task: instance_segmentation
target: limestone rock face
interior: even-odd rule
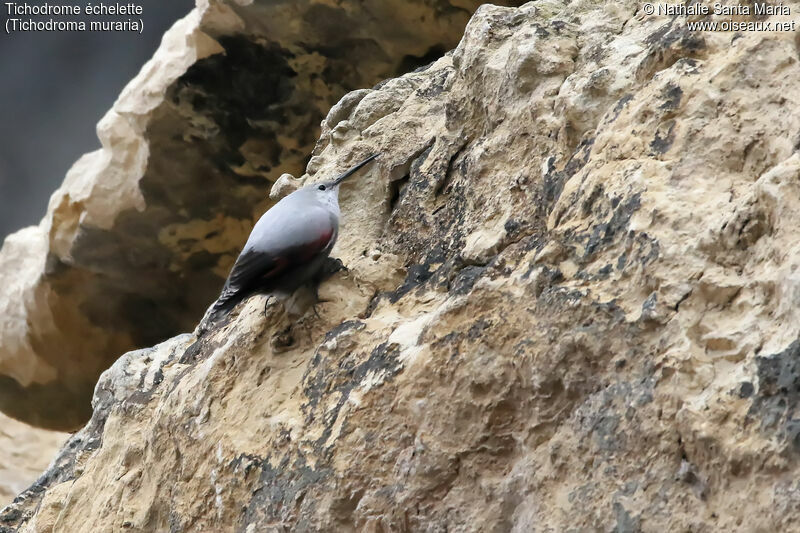
[[[97,129],[103,148],[80,159],[69,172],[62,187],[52,196],[47,214],[40,225],[7,237],[0,256],[0,411],[44,428],[77,429],[89,418],[91,392],[100,373],[125,351],[154,344],[180,332],[190,330],[217,294],[256,217],[269,205],[270,184],[283,172],[299,173],[320,132],[319,124],[331,106],[349,90],[367,86],[435,59],[458,42],[471,12],[480,4],[477,0],[338,2],[250,0],[198,0],[197,8],[167,33],[158,52],[124,91]]]
[[[796,152],[800,127],[798,42],[794,33],[689,33],[679,19],[642,16],[633,0],[602,3],[539,1],[518,8],[480,7],[455,50],[423,69],[346,96],[328,114],[303,180],[319,180],[378,150],[384,155],[342,190],[343,228],[333,255],[343,263],[319,289],[323,301],[314,311],[262,296],[252,297],[218,328],[200,338],[188,333],[121,358],[102,377],[95,392],[93,418],[67,445],[41,480],[0,515],[0,526],[18,532],[81,531],[788,531],[797,529],[800,320],[797,228],[800,224],[800,157]]]

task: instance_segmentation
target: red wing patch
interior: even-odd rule
[[[290,263],[288,259],[284,257],[279,257],[275,259],[275,266],[261,276],[264,280],[272,278],[281,273]]]
[[[298,257],[298,262],[306,262],[312,258],[323,249],[325,248],[330,241],[333,235],[333,231],[331,228],[328,232],[324,233],[317,239],[313,241],[303,248]]]

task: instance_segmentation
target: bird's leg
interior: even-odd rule
[[[317,304],[330,302],[332,300],[325,300],[319,297],[319,289],[320,283],[313,283],[311,286],[311,290],[313,298],[312,308],[316,317],[319,319],[321,318],[318,312],[317,308]]]
[[[321,285],[321,281],[313,284],[311,289],[313,294],[315,303],[327,303],[335,300],[330,300],[321,298],[319,294],[319,289]]]
[[[265,298],[264,309],[264,315],[265,321],[268,317],[268,309],[274,302],[278,298],[273,294],[275,293],[264,293]]]

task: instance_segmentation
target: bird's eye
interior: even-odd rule
[[[319,185],[318,189],[321,191],[325,191],[326,189],[325,185]]]

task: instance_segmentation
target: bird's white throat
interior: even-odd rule
[[[319,192],[322,193],[318,195],[318,200],[327,208],[338,217],[340,214],[338,199],[338,186],[333,189]]]

